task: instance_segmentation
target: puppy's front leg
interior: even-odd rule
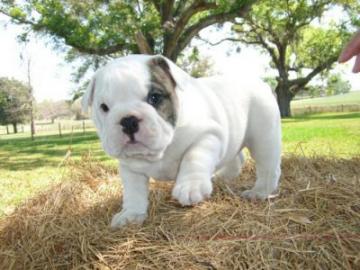
[[[113,216],[111,223],[111,227],[114,228],[120,227],[128,223],[135,223],[140,224],[147,218],[148,198],[149,189],[148,187],[149,179],[144,175],[133,172],[124,166],[120,166],[120,172],[122,180],[123,188],[123,201],[122,210],[118,213]]]
[[[179,171],[174,188],[171,195],[183,205],[192,205],[200,202],[211,195],[212,187],[211,177],[219,160],[221,145],[219,139],[213,135],[208,135],[197,142],[186,152],[181,163]]]

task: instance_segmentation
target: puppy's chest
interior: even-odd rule
[[[180,159],[168,158],[163,158],[162,160],[150,163],[145,161],[127,162],[126,165],[133,171],[147,176],[153,178],[157,180],[176,180],[180,164]]]
[[[176,178],[178,173],[180,162],[179,160],[162,160],[161,162],[157,162],[147,167],[145,172],[144,172],[147,176],[161,181],[172,180],[176,180]]]

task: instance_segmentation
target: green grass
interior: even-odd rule
[[[296,117],[288,119],[284,119],[282,123],[283,131],[283,152],[286,153],[304,154],[307,156],[316,155],[333,156],[346,158],[360,155],[360,113],[329,113],[330,114],[307,115],[309,116]]]
[[[312,98],[308,99],[296,100],[292,101],[291,104],[292,108],[304,107],[309,106],[328,106],[343,105],[356,104],[360,104],[360,91],[355,91],[345,94],[326,97]]]
[[[96,132],[81,133],[65,134],[61,137],[54,135],[39,136],[33,141],[29,138],[24,138],[26,134],[14,135],[4,135],[0,137],[0,216],[11,211],[14,207],[33,195],[40,190],[46,188],[53,183],[59,182],[66,170],[62,164],[69,150],[71,151],[71,158],[76,160],[90,151],[93,156],[100,161],[116,165],[116,161],[106,156],[101,148]],[[360,113],[340,113],[336,114],[326,114],[297,117],[283,120],[283,152],[309,156],[314,154],[347,158],[360,155]]]
[[[39,136],[33,141],[29,138],[23,138],[24,134],[20,134],[17,139],[13,135],[9,135],[9,139],[5,139],[7,136],[2,136],[0,142],[0,216],[12,210],[14,206],[24,201],[24,199],[31,197],[35,193],[40,190],[48,187],[53,183],[59,182],[66,170],[62,165],[66,156],[70,152],[70,157],[74,160],[79,160],[81,156],[89,152],[96,158],[104,162],[116,164],[116,162],[107,157],[101,148],[98,138],[95,132],[66,134],[61,137],[55,135]]]

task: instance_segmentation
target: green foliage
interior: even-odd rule
[[[329,96],[333,95],[344,94],[350,92],[351,88],[351,87],[350,83],[342,78],[340,74],[336,73],[337,74],[330,74],[327,79],[326,94]]]
[[[193,77],[198,78],[202,77],[206,77],[214,75],[213,64],[210,57],[201,55],[197,47],[193,47],[190,53],[191,54],[186,55],[182,54],[179,58],[178,62],[179,66],[187,72]]]
[[[325,95],[326,93],[325,89],[323,85],[309,85],[304,88],[304,91],[300,91],[297,95],[297,96],[301,96],[299,95],[302,94],[302,96],[309,96],[313,98],[316,97],[320,97]]]
[[[14,23],[26,26],[25,33],[20,36],[20,40],[27,40],[27,31],[31,30],[49,35],[57,46],[68,51],[66,60],[72,61],[81,59],[81,67],[72,75],[76,83],[82,79],[89,69],[96,69],[107,62],[110,58],[135,53],[160,54],[164,55],[175,61],[184,49],[189,45],[191,41],[202,29],[215,24],[220,24],[245,15],[248,8],[254,0],[193,0],[189,1],[171,0],[139,0],[105,1],[91,0],[87,1],[67,0],[34,0],[14,2],[2,0],[0,4],[0,12],[8,15]],[[210,67],[210,62],[201,62],[202,66],[197,67],[198,71]],[[82,96],[83,85],[74,93],[74,97]]]
[[[322,75],[322,83],[320,84],[306,86],[303,90],[297,93],[297,97],[303,96],[306,97],[310,96],[311,97],[319,97],[330,96],[349,93],[351,89],[351,85],[348,81],[344,79],[340,73],[327,72]]]
[[[276,79],[273,77],[264,77],[263,80],[265,82],[270,86],[273,91],[275,90],[277,83]]]
[[[141,32],[145,38],[145,42],[154,54],[163,54],[175,60],[180,52],[188,45],[191,40],[201,29],[216,23],[222,23],[243,15],[246,8],[253,0],[213,1],[172,1],[168,0],[160,1],[132,1],[128,0],[122,1],[104,1],[92,0],[86,1],[64,0],[31,0],[18,3],[11,1],[1,1],[0,10],[12,18],[14,22],[26,25],[33,30],[49,34],[59,42],[63,42],[73,48],[77,52],[98,55],[120,55],[140,52],[139,43],[136,35]]]
[[[289,53],[296,56],[295,61],[293,64],[295,66],[305,68],[314,69],[330,59],[337,59],[344,44],[350,37],[350,33],[346,31],[338,26],[332,26],[328,28],[324,28],[308,26],[299,33],[301,40],[292,44],[289,49]]]
[[[21,82],[13,79],[4,78],[0,78],[0,124],[4,125],[11,124],[23,123],[24,121],[28,120],[30,111],[30,107],[29,103],[30,99],[29,94],[28,87]]]
[[[354,0],[339,0],[335,1],[323,0],[264,0],[257,2],[247,16],[239,21],[234,27],[240,41],[250,45],[258,46],[264,52],[269,54],[271,58],[270,66],[278,71],[276,90],[281,114],[281,116],[290,116],[290,101],[299,91],[304,90],[306,85],[318,74],[328,71],[337,59],[341,49],[348,40],[353,30],[354,16],[352,11],[356,10],[360,11],[360,4]],[[324,15],[330,10],[339,10],[343,16],[324,22]]]

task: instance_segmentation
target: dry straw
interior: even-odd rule
[[[10,215],[0,220],[0,269],[275,269],[360,269],[360,158],[340,159],[285,157],[283,161],[283,170],[279,196],[266,202],[251,202],[241,199],[237,194],[254,181],[254,165],[248,161],[239,180],[228,184],[217,180],[211,199],[195,207],[181,207],[170,197],[172,183],[151,183],[149,218],[143,226],[133,226],[113,231],[108,226],[112,216],[120,207],[121,190],[114,168],[107,168],[88,157],[78,163],[68,164],[70,173],[64,181],[23,204]]]

